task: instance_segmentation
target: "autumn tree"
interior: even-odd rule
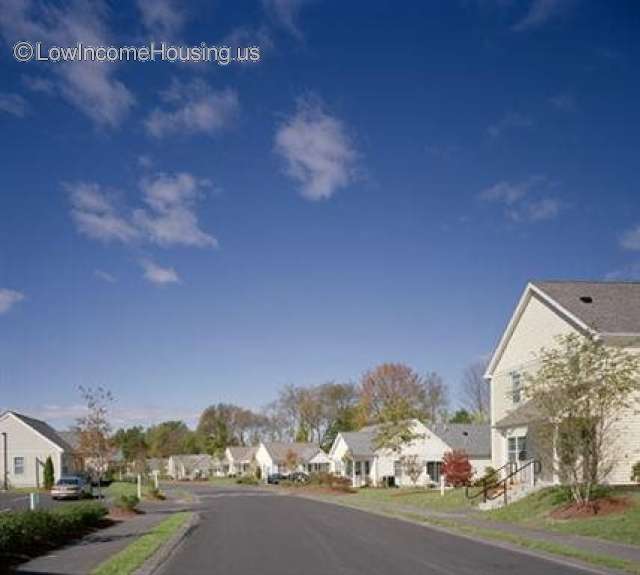
[[[199,450],[192,431],[187,426],[184,422],[176,420],[170,420],[152,426],[147,429],[146,435],[146,439],[149,449],[149,456],[154,457],[165,458],[171,455],[194,452],[191,448],[195,448],[195,453]]]
[[[298,467],[300,460],[297,453],[293,449],[289,449],[285,455],[285,466],[289,473],[295,472]]]
[[[557,338],[557,345],[550,349],[542,349],[537,355],[538,369],[525,377],[524,395],[534,406],[537,416],[533,431],[538,453],[547,453],[546,462],[569,488],[576,504],[583,505],[589,504],[595,487],[606,480],[614,465],[621,431],[618,421],[635,406],[640,385],[640,358],[620,348],[605,345],[601,339],[571,334]]]
[[[470,413],[477,422],[481,423],[489,421],[490,415],[490,384],[484,379],[484,374],[486,370],[486,361],[478,361],[469,365],[464,372],[461,385],[462,399],[464,406]]]
[[[448,485],[458,487],[469,485],[473,475],[473,470],[467,453],[463,450],[453,450],[443,454],[442,473],[445,477]]]
[[[126,429],[122,428],[117,430],[112,439],[113,444],[120,449],[125,460],[126,461],[135,465],[137,471],[141,472],[144,470],[145,462],[149,449],[146,438],[146,434],[142,426],[135,426]]]
[[[81,386],[79,390],[87,410],[86,415],[77,419],[76,429],[80,439],[80,450],[86,461],[90,462],[92,470],[97,475],[99,495],[101,498],[101,482],[103,475],[107,470],[109,459],[113,452],[113,447],[110,441],[111,426],[108,416],[109,409],[113,399],[111,392],[102,387],[92,388],[86,388]]]

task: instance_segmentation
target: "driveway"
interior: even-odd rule
[[[540,575],[574,575],[592,572],[525,553],[521,553],[397,520],[368,514],[364,512],[305,499],[280,495],[273,492],[231,488],[198,489],[200,522],[159,571],[161,575],[207,574],[244,575],[251,573],[266,575],[324,575],[328,574],[399,575],[433,574],[442,575]]]

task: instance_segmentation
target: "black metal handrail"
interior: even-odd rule
[[[482,495],[485,503],[487,500],[487,493],[489,489],[492,489],[501,483],[504,480],[499,478],[502,471],[508,469],[508,471],[505,471],[507,477],[511,477],[513,473],[513,466],[518,464],[515,462],[509,461],[497,469],[490,475],[481,479],[481,489],[477,493],[469,494],[469,485],[465,489],[465,494],[466,498],[471,500]]]
[[[507,482],[513,483],[513,477],[528,468],[532,466],[534,475],[539,474],[542,466],[540,460],[531,459],[522,466],[518,467],[516,462],[515,470],[509,475],[499,482],[502,486],[502,490],[491,496],[487,494],[485,501],[497,499],[500,495],[504,497],[504,505],[508,505],[508,487]]]

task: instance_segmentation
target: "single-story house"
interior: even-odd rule
[[[0,416],[0,488],[19,487],[41,487],[43,483],[44,466],[47,458],[51,457],[54,469],[54,476],[56,481],[63,475],[70,474],[79,471],[79,461],[72,447],[49,425],[43,421],[12,411],[7,411]]]
[[[497,469],[511,461],[525,462],[535,458],[543,463],[537,479],[544,483],[559,483],[559,477],[553,473],[552,454],[535,444],[534,429],[540,415],[535,405],[524,396],[523,387],[526,374],[533,374],[540,367],[536,355],[543,347],[550,349],[557,345],[556,337],[576,334],[598,338],[609,346],[621,347],[632,353],[640,353],[640,283],[621,282],[547,281],[535,281],[527,285],[491,358],[485,376],[491,386],[492,465]],[[632,465],[640,460],[640,411],[632,408],[622,412],[615,425],[619,443],[612,447],[615,459],[608,481],[613,484],[630,483]]]
[[[257,446],[231,446],[226,448],[225,453],[225,457],[227,464],[226,475],[233,476],[243,476],[248,474],[251,470],[257,450]]]
[[[168,458],[147,458],[145,461],[145,468],[147,472],[152,475],[157,473],[161,477],[168,475]]]
[[[78,471],[82,470],[90,474],[95,475],[100,471],[104,474],[110,471],[118,470],[122,471],[125,465],[125,460],[123,452],[120,448],[111,448],[106,452],[102,465],[102,469],[100,470],[100,463],[93,457],[83,452],[81,442],[81,432],[76,429],[67,429],[69,430],[57,431],[58,435],[71,447],[78,458]]]
[[[293,443],[279,442],[260,442],[255,457],[263,478],[275,473],[286,473],[294,471],[316,472],[329,471],[331,463],[330,459],[317,444],[297,442]]]
[[[378,486],[392,478],[395,485],[402,486],[414,486],[413,474],[417,485],[439,484],[444,453],[454,450],[464,450],[469,457],[475,476],[480,476],[491,463],[490,444],[490,425],[460,424],[436,424],[427,426],[415,418],[410,423],[410,430],[417,437],[405,445],[398,451],[376,447],[376,438],[380,430],[380,425],[367,426],[356,432],[340,432],[335,439],[329,454],[332,461],[332,472],[342,476],[351,478],[353,487],[359,487],[367,485]]]
[[[201,479],[206,479],[215,476],[222,476],[225,461],[219,458],[206,454],[185,454],[170,456],[167,463],[167,475],[173,479],[180,480],[186,479],[190,480]]]

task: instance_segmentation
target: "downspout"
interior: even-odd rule
[[[7,447],[8,443],[7,438],[7,432],[2,432],[3,442],[3,488],[5,491],[8,490],[8,456]]]

